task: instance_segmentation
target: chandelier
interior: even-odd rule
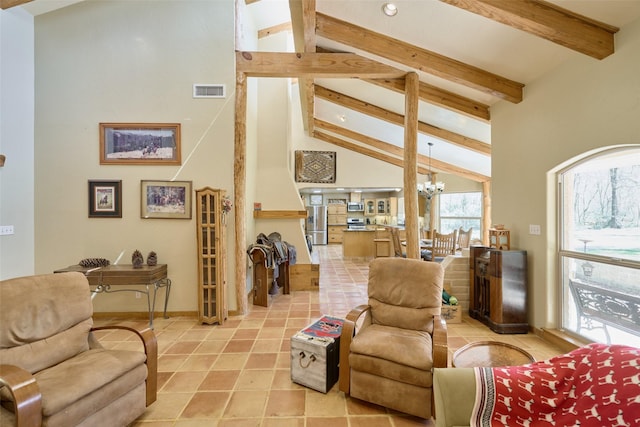
[[[420,195],[424,195],[429,200],[435,195],[439,194],[443,192],[445,188],[445,184],[442,182],[431,182],[433,174],[431,166],[431,148],[433,145],[432,141],[428,143],[429,149],[429,180],[423,184],[418,184],[418,191]]]

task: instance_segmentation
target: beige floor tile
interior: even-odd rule
[[[270,417],[295,416],[301,416],[305,415],[305,390],[272,390],[269,397],[265,413],[265,416]]]
[[[230,392],[196,392],[193,396],[180,416],[180,418],[207,418],[212,419],[220,418],[227,404]]]
[[[325,394],[309,389],[306,392],[306,415],[316,417],[339,416],[346,416],[347,414],[345,397],[343,393],[337,391],[337,387],[333,387],[329,392]]]
[[[228,418],[262,417],[264,414],[266,404],[269,393],[268,391],[258,390],[254,391],[238,390],[233,393],[222,417]]]
[[[251,369],[253,370],[244,369],[241,373],[236,383],[235,390],[269,390],[273,381],[274,373],[273,369],[263,370]]]

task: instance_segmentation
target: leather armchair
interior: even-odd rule
[[[157,342],[154,332],[146,326],[139,328],[124,324],[94,328],[92,318],[93,309],[88,281],[83,274],[75,272],[14,278],[0,282],[0,425],[33,426],[58,426],[97,425],[126,426],[137,418],[156,400],[157,378]],[[130,331],[141,340],[144,351],[112,350],[103,348],[92,332],[112,328]]]
[[[448,357],[446,322],[440,318],[441,300],[444,271],[440,264],[401,258],[376,258],[370,264],[368,286],[368,305],[358,306],[348,314],[344,323],[340,341],[340,368],[339,389],[352,397],[426,419],[432,417],[432,372],[434,367],[446,367]]]

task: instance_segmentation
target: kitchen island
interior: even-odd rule
[[[343,231],[343,239],[342,243],[343,247],[343,257],[346,258],[375,258],[375,248],[374,239],[376,230],[372,228],[373,229],[347,229]]]

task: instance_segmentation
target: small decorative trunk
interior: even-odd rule
[[[323,315],[321,319],[298,332],[291,339],[291,377],[292,381],[323,393],[327,393],[337,381],[339,376],[339,342],[343,323],[343,319]]]

